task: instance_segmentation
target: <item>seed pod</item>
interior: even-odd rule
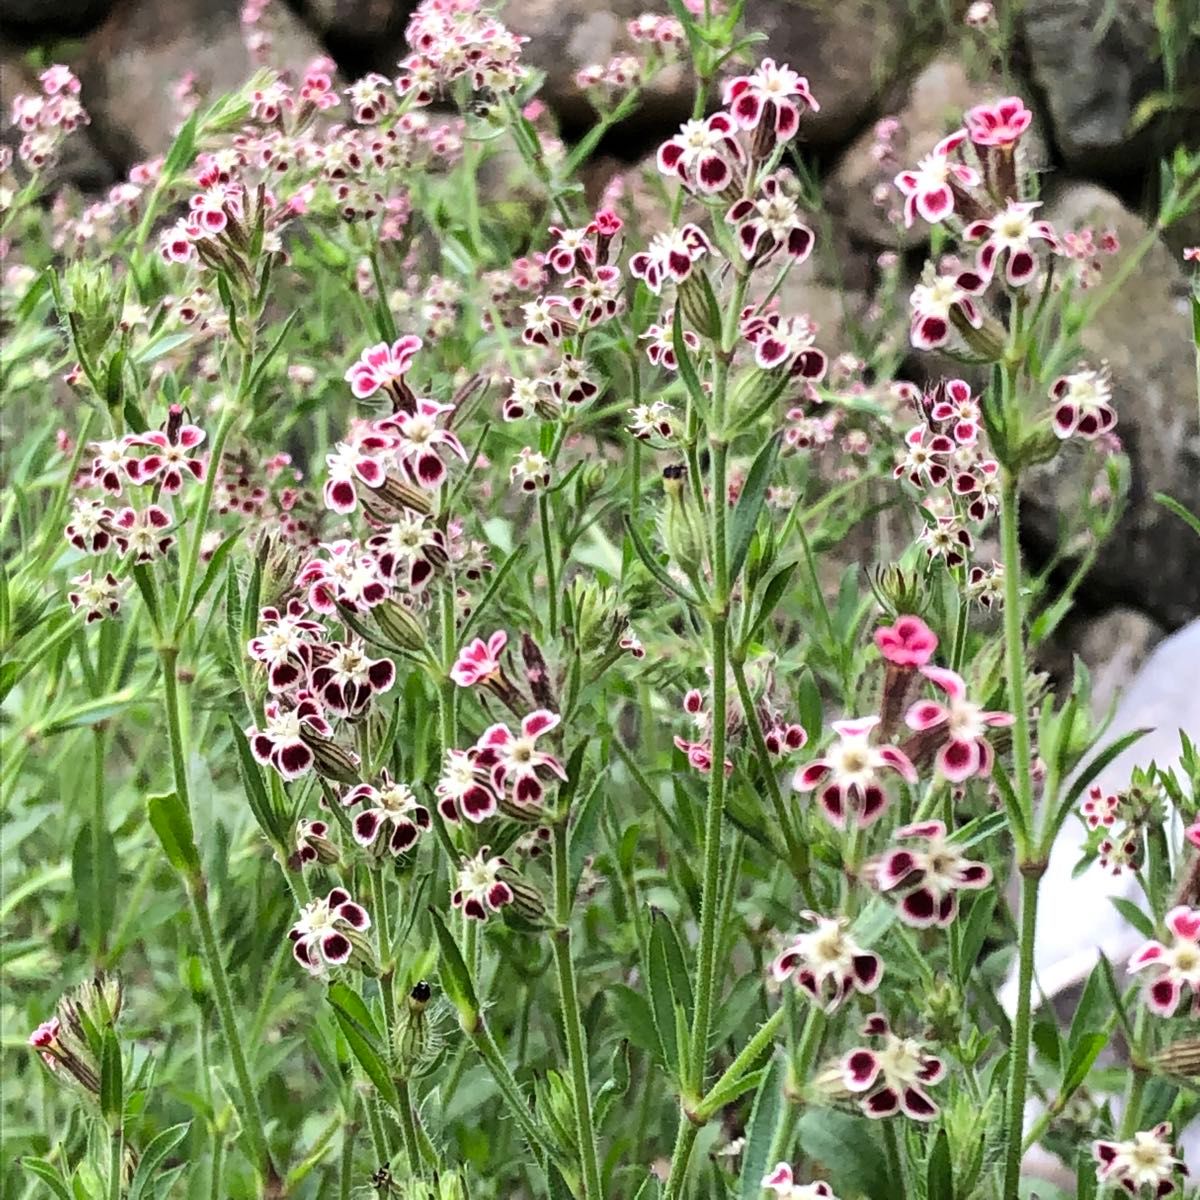
[[[678,285],[677,293],[680,306],[686,325],[703,337],[714,339],[720,335],[721,319],[712,288],[704,271],[698,266],[694,266],[690,274]]]
[[[317,772],[326,778],[338,783],[346,784],[359,783],[359,761],[356,755],[337,741],[308,734],[303,738],[314,754],[314,765]]]
[[[389,598],[372,608],[372,615],[385,638],[393,644],[407,650],[418,651],[428,644],[423,628],[410,608],[395,599]]]
[[[393,1062],[398,1073],[404,1078],[410,1077],[426,1060],[433,1045],[427,1010],[432,996],[432,989],[426,981],[421,980],[413,987],[402,1011],[398,1014],[393,1037]]]
[[[1193,1080],[1200,1079],[1200,1039],[1190,1038],[1173,1043],[1161,1051],[1151,1059],[1151,1064],[1158,1073]]]

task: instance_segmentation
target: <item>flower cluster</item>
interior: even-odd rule
[[[37,95],[17,94],[12,98],[11,123],[22,135],[18,150],[19,159],[32,172],[42,171],[55,161],[66,137],[76,129],[91,122],[79,98],[81,83],[69,68],[61,64],[55,64],[42,71],[38,78],[42,90]]]

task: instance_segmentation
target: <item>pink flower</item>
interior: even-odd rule
[[[1094,830],[1101,827],[1111,828],[1115,825],[1121,809],[1121,799],[1115,794],[1105,794],[1098,785],[1093,785],[1089,790],[1088,796],[1081,805],[1081,812],[1089,829]]]
[[[381,342],[363,351],[358,360],[346,372],[344,378],[350,384],[353,395],[360,400],[368,397],[383,387],[396,394],[403,385],[403,380],[417,353],[423,346],[422,340],[415,335],[409,334],[401,337],[390,345]]]
[[[348,643],[306,644],[302,650],[314,664],[310,676],[312,690],[318,695],[327,710],[336,715],[352,719],[362,716],[375,695],[389,691],[395,683],[396,670],[394,662],[389,658],[371,659],[366,653],[363,643],[357,639]]]
[[[133,553],[135,564],[145,564],[166,553],[174,543],[174,538],[164,532],[172,524],[169,516],[159,505],[151,505],[141,511],[126,507],[117,512],[112,522],[117,545],[122,555]]]
[[[1195,848],[1200,849],[1200,815],[1193,822],[1185,831],[1185,835],[1187,839]]]
[[[1007,97],[994,103],[976,106],[967,111],[964,119],[971,141],[978,146],[1012,148],[1032,123],[1032,114],[1019,97]]]
[[[453,405],[441,404],[429,399],[416,400],[415,411],[397,413],[379,423],[381,429],[395,432],[397,440],[396,455],[413,482],[429,490],[438,488],[446,477],[446,468],[437,448],[443,447],[466,463],[468,456],[458,437],[448,430],[439,427],[439,422],[455,411]]]
[[[1075,435],[1088,440],[1094,440],[1111,431],[1117,425],[1117,416],[1112,404],[1111,382],[1105,369],[1098,371],[1085,368],[1055,380],[1050,394],[1054,404],[1052,423],[1056,435],[1062,440]]]
[[[894,665],[909,668],[926,666],[938,645],[938,638],[922,619],[912,615],[901,615],[892,627],[880,627],[875,631],[874,641],[886,661]]]
[[[484,846],[474,857],[464,860],[459,872],[458,885],[452,896],[452,903],[455,908],[461,908],[467,917],[476,920],[486,920],[489,914],[497,912],[515,900],[513,889],[502,876],[509,864],[503,857],[489,855],[490,847]]]
[[[492,789],[502,796],[510,788],[513,801],[519,805],[535,805],[540,803],[544,795],[543,776],[550,774],[565,782],[567,775],[559,760],[551,754],[536,749],[537,739],[558,726],[560,719],[557,714],[544,710],[536,710],[522,719],[520,735],[516,735],[503,722],[492,725],[480,737],[475,748],[475,763],[491,770]]]
[[[871,995],[878,987],[883,975],[883,965],[878,955],[862,949],[847,933],[848,922],[843,918],[827,918],[811,912],[803,912],[802,916],[816,926],[812,931],[794,936],[790,945],[771,962],[770,972],[773,979],[780,984],[791,977],[796,986],[827,1012],[832,1012],[841,1005],[852,992]]]
[[[934,276],[915,286],[910,296],[911,317],[910,328],[910,342],[916,349],[929,350],[941,347],[949,341],[954,317],[958,317],[973,329],[983,325],[983,315],[973,298],[986,291],[988,279],[974,270],[965,270],[954,275],[946,274]]]
[[[642,280],[655,294],[659,294],[667,281],[681,283],[690,276],[694,264],[706,255],[713,253],[713,248],[707,237],[697,225],[689,223],[680,228],[655,235],[646,251],[633,255],[629,263],[630,274]]]
[[[786,1162],[780,1162],[773,1170],[763,1177],[761,1184],[762,1189],[774,1191],[781,1200],[838,1200],[828,1183],[822,1182],[800,1184],[794,1181],[792,1169]]]
[[[377,853],[401,854],[413,847],[422,832],[431,826],[431,816],[428,809],[419,803],[408,785],[393,780],[387,771],[382,771],[378,788],[364,783],[351,789],[340,799],[344,808],[363,807],[353,817],[351,825],[352,835],[356,843]]]
[[[354,511],[358,503],[357,483],[374,488],[381,487],[386,475],[385,465],[376,456],[382,451],[394,447],[394,440],[377,434],[367,434],[349,442],[337,442],[333,452],[326,455],[326,480],[323,490],[323,498],[326,508],[343,515]]]
[[[938,1116],[939,1108],[924,1089],[937,1083],[946,1075],[942,1060],[927,1053],[923,1045],[913,1039],[903,1039],[896,1036],[883,1016],[877,1014],[869,1017],[862,1031],[864,1035],[883,1039],[883,1048],[878,1050],[862,1047],[851,1050],[841,1061],[841,1075],[844,1086],[859,1097],[859,1106],[866,1116],[876,1119],[888,1118],[902,1112],[915,1121],[928,1122]]]
[[[342,888],[334,888],[323,898],[318,898],[306,904],[299,919],[289,931],[288,936],[292,942],[294,958],[313,976],[323,976],[329,968],[347,965],[354,959],[370,961],[369,949],[361,936],[370,928],[371,922],[366,910],[352,901],[348,892]]]
[[[595,251],[592,239],[593,227],[590,225],[586,227],[565,229],[557,226],[549,226],[549,232],[556,240],[547,253],[547,261],[556,272],[562,275],[589,271],[595,262]]]
[[[781,247],[797,263],[805,261],[811,252],[815,241],[813,231],[800,219],[798,203],[782,189],[778,177],[770,176],[763,180],[758,197],[738,200],[726,213],[726,222],[737,227],[738,244],[744,258],[765,262]]]
[[[709,195],[722,191],[732,183],[745,165],[745,153],[736,138],[737,126],[730,114],[719,111],[706,119],[693,119],[684,123],[679,133],[661,145],[657,153],[658,170],[665,175],[675,175],[686,185]]]
[[[438,808],[444,819],[453,823],[463,819],[479,824],[495,814],[498,808],[499,797],[491,785],[491,773],[487,766],[479,761],[474,749],[466,751],[451,748],[447,751],[442,771],[434,790],[438,800]]]
[[[499,676],[501,672],[500,656],[507,643],[507,633],[499,629],[485,641],[478,637],[461,650],[457,659],[450,672],[450,678],[461,687],[471,687]]]
[[[1182,253],[1183,261],[1188,262],[1200,262],[1200,246],[1193,246],[1184,248]]]
[[[779,141],[789,140],[799,129],[800,110],[797,99],[814,112],[819,111],[819,105],[809,90],[808,81],[786,65],[777,66],[773,58],[764,58],[752,74],[733,78],[726,83],[723,92],[723,102],[740,128],[755,129],[762,123],[772,128]]]
[[[1131,956],[1127,968],[1130,973],[1151,968],[1154,976],[1146,990],[1147,1004],[1151,1011],[1163,1017],[1170,1017],[1176,1012],[1185,989],[1191,989],[1194,1003],[1200,1004],[1200,909],[1180,905],[1167,912],[1165,924],[1172,937],[1167,945],[1153,939],[1146,943]]]
[[[905,451],[894,469],[894,477],[907,479],[912,485],[922,490],[938,487],[948,481],[950,474],[946,459],[955,449],[953,441],[944,434],[932,434],[926,425],[913,426],[905,436]]]
[[[319,738],[332,738],[332,728],[326,720],[318,704],[311,697],[304,697],[292,708],[287,708],[277,699],[269,699],[264,706],[265,728],[253,726],[244,730],[255,761],[273,767],[284,780],[294,780],[306,774],[314,765],[314,753],[304,734],[308,734]]]
[[[1171,1141],[1172,1125],[1163,1121],[1151,1130],[1135,1132],[1131,1140],[1120,1142],[1097,1140],[1092,1145],[1092,1154],[1098,1164],[1096,1175],[1099,1183],[1119,1186],[1127,1195],[1160,1198],[1176,1194],[1175,1177],[1186,1173],[1186,1166],[1176,1155]]]
[[[855,720],[833,722],[839,740],[827,750],[826,755],[799,768],[793,778],[793,787],[799,792],[808,792],[820,786],[818,800],[827,819],[837,828],[844,828],[848,815],[852,815],[859,828],[865,828],[878,819],[887,804],[887,795],[879,779],[880,771],[892,771],[911,784],[917,782],[917,773],[907,756],[895,746],[870,744],[869,739],[879,719],[876,715]]]
[[[246,644],[249,656],[267,667],[268,689],[274,693],[280,693],[301,682],[306,664],[305,651],[309,644],[322,638],[325,633],[320,623],[307,618],[305,605],[297,598],[293,596],[283,612],[274,607],[263,608],[260,613],[261,633]]]
[[[939,223],[951,215],[955,208],[955,186],[965,189],[977,186],[980,181],[979,173],[952,155],[967,141],[967,130],[959,129],[938,142],[930,153],[919,161],[916,169],[903,171],[896,175],[894,182],[905,198],[904,217],[906,228],[913,225],[918,214],[931,224]]]
[[[205,439],[205,431],[194,425],[182,423],[182,408],[178,405],[172,405],[164,429],[131,436],[127,439],[127,445],[149,447],[152,452],[141,459],[131,458],[126,465],[129,476],[136,483],[145,485],[157,479],[161,481],[161,490],[168,495],[179,493],[185,478],[190,477],[195,481],[203,481],[206,466],[201,458],[187,453],[200,445]]]
[[[1005,259],[1005,277],[1010,286],[1019,287],[1029,282],[1036,274],[1037,260],[1032,244],[1034,240],[1041,240],[1056,254],[1059,249],[1058,238],[1049,222],[1032,219],[1039,202],[1009,201],[1005,209],[992,218],[973,221],[965,229],[964,236],[968,241],[984,241],[978,253],[977,264],[981,273],[991,280],[1001,258]]]
[[[966,686],[961,676],[947,669],[925,666],[920,672],[947,696],[946,704],[928,700],[916,702],[906,714],[906,723],[916,731],[938,731],[946,737],[937,753],[937,764],[946,780],[957,783],[978,774],[985,776],[990,773],[993,753],[984,736],[987,728],[1013,725],[1014,718],[1011,714],[995,711],[986,711],[966,699]]]
[[[783,317],[776,313],[766,315],[744,318],[741,323],[741,333],[754,348],[756,364],[764,370],[782,369],[793,377],[815,382],[824,377],[828,364],[827,356],[814,346],[816,327],[807,316]]]
[[[973,446],[978,440],[981,417],[979,405],[972,395],[970,385],[962,379],[944,380],[934,395],[934,401],[929,412],[930,420],[941,423],[951,422],[950,434],[959,446]]]
[[[378,561],[369,554],[363,554],[357,542],[345,538],[331,543],[321,543],[320,548],[327,557],[314,557],[302,567],[296,578],[297,586],[307,589],[307,601],[310,608],[324,616],[334,615],[340,602],[357,611],[373,608],[387,598],[389,591],[387,581],[381,576]]]
[[[930,821],[897,829],[894,836],[902,840],[918,839],[925,842],[924,848],[907,847],[895,848],[883,855],[874,866],[873,878],[880,891],[897,891],[903,893],[900,905],[901,920],[919,929],[933,926],[948,927],[957,913],[957,890],[962,889],[982,890],[992,881],[992,871],[987,865],[966,859],[956,845],[946,840],[946,826],[940,821]]]

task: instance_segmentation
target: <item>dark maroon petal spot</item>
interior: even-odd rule
[[[865,1049],[860,1049],[852,1052],[845,1061],[845,1068],[851,1082],[865,1089],[878,1074],[880,1068],[876,1056],[871,1052]]]
[[[369,919],[365,910],[359,905],[350,901],[345,901],[337,909],[337,916],[343,919],[355,929],[365,929],[369,924]]]
[[[881,973],[881,964],[879,959],[875,954],[865,953],[854,956],[853,961],[854,974],[859,987],[863,989],[869,989],[879,980]]]
[[[883,1088],[876,1091],[866,1098],[863,1104],[863,1109],[868,1116],[875,1118],[883,1118],[894,1114],[900,1109],[899,1097],[896,1091],[890,1088]]]
[[[338,932],[332,932],[324,935],[321,941],[321,953],[326,962],[336,965],[344,964],[349,959],[352,947],[348,938]]]
[[[416,825],[408,821],[401,821],[396,824],[389,843],[392,852],[397,854],[401,853],[413,844],[418,839],[418,830]]]
[[[918,888],[904,897],[901,903],[902,916],[913,925],[925,925],[933,920],[936,909],[936,902],[934,896],[928,889]]]
[[[292,742],[281,747],[278,752],[278,763],[281,774],[292,779],[310,769],[313,759],[312,751],[302,742]]]
[[[902,1105],[907,1115],[917,1120],[931,1120],[937,1113],[937,1106],[916,1086],[911,1086],[903,1090]]]

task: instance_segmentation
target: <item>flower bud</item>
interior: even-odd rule
[[[698,266],[694,266],[690,273],[677,287],[677,294],[685,325],[703,337],[715,340],[721,333],[721,317],[712,288],[704,271]]]
[[[536,704],[540,707],[554,711],[558,711],[554,690],[547,665],[540,648],[528,632],[524,632],[521,641],[521,651],[530,692]]]
[[[1151,1059],[1151,1064],[1155,1071],[1165,1075],[1194,1080],[1200,1080],[1200,1038],[1188,1038],[1173,1043],[1165,1048]]]
[[[704,533],[687,485],[687,468],[681,464],[667,467],[663,473],[665,506],[660,516],[660,532],[664,545],[676,566],[690,578],[698,576],[702,569],[704,553]]]
[[[416,616],[408,606],[392,598],[388,598],[372,609],[372,614],[382,634],[389,642],[406,650],[418,651],[427,645],[425,633]]]
[[[513,895],[512,901],[504,907],[503,912],[506,921],[518,928],[541,929],[548,927],[547,910],[544,900],[539,891],[522,876],[516,869],[506,864],[498,871],[498,878],[508,885]]]
[[[429,515],[432,510],[432,503],[429,493],[389,472],[378,488],[362,487],[359,491],[359,497],[369,515],[383,523],[389,523],[394,520],[395,510],[409,510],[424,516]]]
[[[393,1062],[396,1070],[401,1077],[408,1078],[415,1074],[429,1058],[433,1042],[427,1010],[432,998],[432,989],[427,981],[421,980],[411,989],[406,1003],[398,1014],[393,1035]]]
[[[334,782],[348,784],[360,782],[359,775],[359,761],[357,755],[333,739],[324,738],[306,733],[304,740],[314,754],[314,766],[318,773]]]

